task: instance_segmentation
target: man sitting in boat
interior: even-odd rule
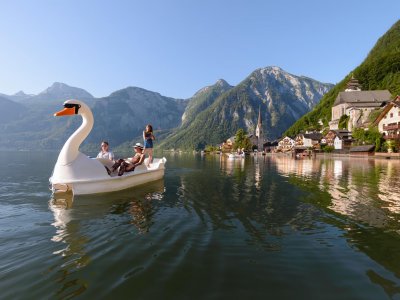
[[[133,147],[135,151],[135,155],[133,157],[125,159],[120,159],[112,166],[110,171],[106,166],[107,171],[109,175],[118,169],[118,176],[122,176],[125,172],[130,172],[134,171],[135,167],[140,165],[143,163],[145,156],[143,152],[143,145],[140,143],[136,143]]]
[[[114,160],[114,156],[113,152],[109,150],[109,143],[106,141],[102,141],[101,146],[101,151],[98,153],[97,158],[103,158],[108,159],[113,161]]]

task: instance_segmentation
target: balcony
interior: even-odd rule
[[[386,140],[391,139],[396,140],[400,139],[400,134],[387,134],[389,135],[385,135],[382,137]]]
[[[383,128],[384,131],[393,130],[395,130],[400,129],[400,124],[391,124],[387,125],[384,125]]]

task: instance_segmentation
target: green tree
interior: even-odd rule
[[[247,137],[246,132],[242,129],[241,128],[237,130],[235,137],[235,141],[233,146],[234,150],[238,149],[239,148],[243,148],[246,150],[251,150],[252,146],[250,139]]]
[[[348,115],[345,114],[340,117],[338,127],[339,125],[339,129],[347,129],[348,127],[348,122],[350,118]]]
[[[368,144],[375,145],[375,151],[379,151],[381,147],[382,143],[382,135],[379,131],[377,126],[373,126],[366,130],[362,128],[356,128],[354,129],[352,134],[353,138],[357,141],[356,143],[360,145],[361,144]]]

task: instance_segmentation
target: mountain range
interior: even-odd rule
[[[0,124],[0,143],[8,149],[60,149],[68,137],[80,124],[80,118],[54,118],[52,114],[62,108],[63,101],[73,98],[85,101],[92,109],[95,120],[94,128],[82,146],[87,149],[97,149],[101,140],[108,140],[113,147],[141,140],[142,131],[146,124],[152,124],[157,137],[157,144],[165,149],[175,148],[186,149],[202,149],[208,144],[220,143],[233,135],[240,128],[244,128],[249,134],[254,132],[259,109],[262,115],[265,137],[271,139],[277,138],[302,115],[310,111],[333,85],[319,82],[310,78],[290,74],[278,67],[264,67],[256,70],[236,86],[231,86],[222,78],[213,85],[202,88],[189,99],[176,99],[137,87],[129,87],[113,92],[108,97],[95,98],[85,90],[57,82],[37,95],[28,95],[21,91],[13,95],[0,94],[0,103],[3,107]]]
[[[260,110],[263,124],[264,138],[272,140],[277,138],[292,124],[304,114],[308,112],[318,103],[322,96],[332,88],[333,84],[325,84],[309,78],[290,74],[278,67],[268,67],[255,70],[249,76],[236,86],[232,87],[223,80],[219,80],[215,85],[202,89],[191,98],[183,116],[182,125],[162,142],[161,147],[165,148],[202,149],[208,144],[218,144],[235,134],[238,129],[243,128],[248,134],[253,134],[257,123],[258,115]]]

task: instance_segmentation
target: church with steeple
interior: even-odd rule
[[[260,106],[259,107],[259,111],[258,118],[255,135],[257,139],[257,147],[258,151],[263,151],[263,135],[262,122]]]
[[[368,123],[368,117],[371,112],[378,109],[387,102],[391,100],[391,93],[387,90],[370,90],[366,91],[362,90],[362,86],[354,76],[348,81],[348,83],[344,91],[338,93],[338,95],[332,107],[332,116],[329,125],[331,130],[346,129],[351,131],[356,127],[361,127]],[[349,119],[347,124],[347,128],[339,128],[339,122],[342,116],[347,115]]]

